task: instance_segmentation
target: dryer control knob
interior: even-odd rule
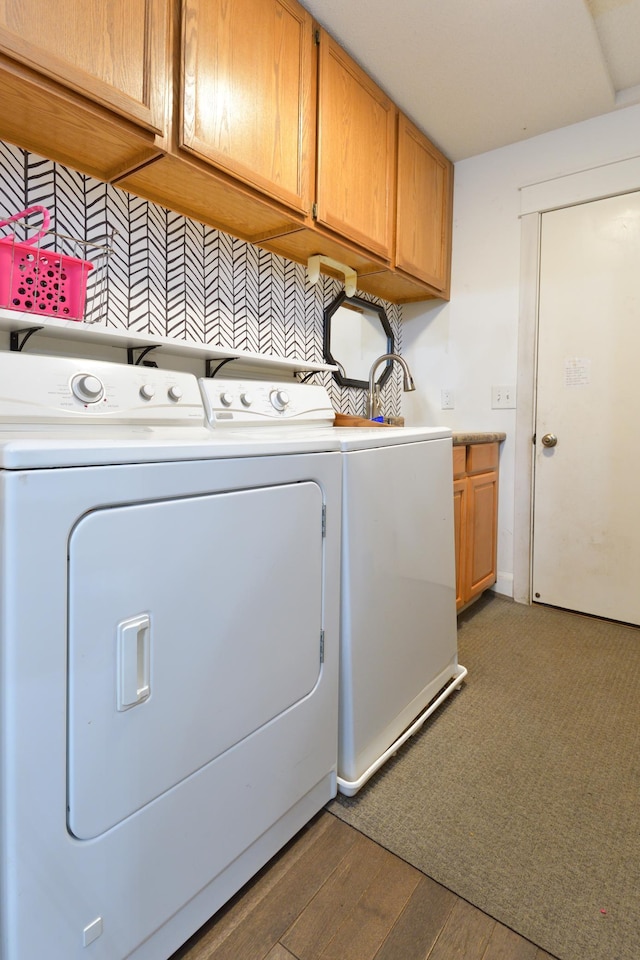
[[[143,399],[147,400],[151,400],[155,395],[155,388],[151,383],[146,383],[141,386],[140,390],[140,394]]]
[[[253,402],[253,398],[251,394],[247,393],[242,393],[240,396],[240,400],[245,407],[250,407]]]
[[[225,391],[220,394],[220,401],[223,406],[228,407],[232,405],[233,401],[233,397],[231,393]]]
[[[177,385],[172,385],[168,391],[168,395],[170,399],[174,401],[178,401],[182,398],[183,392],[181,388]]]
[[[85,403],[94,403],[99,401],[104,395],[104,387],[99,378],[89,374],[78,374],[71,379],[71,391],[76,398]]]
[[[289,395],[285,390],[281,389],[271,391],[270,398],[273,407],[277,410],[281,411],[285,410],[289,403]]]

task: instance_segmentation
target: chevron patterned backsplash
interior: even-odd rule
[[[102,245],[115,229],[99,323],[105,326],[229,348],[323,362],[323,310],[343,288],[339,282],[322,275],[317,285],[308,285],[305,267],[24,150],[0,141],[0,220],[36,203],[50,210],[52,231]],[[330,373],[315,376],[328,387],[335,410],[362,415],[365,409],[365,390],[338,387]],[[401,373],[398,364],[382,394],[386,414],[400,416]],[[394,334],[397,353],[402,351],[401,307],[361,293],[362,298],[384,306]]]

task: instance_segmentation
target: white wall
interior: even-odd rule
[[[491,385],[517,385],[521,223],[519,190],[523,186],[640,155],[640,106],[635,106],[459,162],[455,167],[452,283],[450,303],[410,304],[403,308],[403,353],[411,368],[417,387],[416,393],[403,395],[402,405],[407,424],[445,424],[455,430],[501,430],[508,434],[501,451],[497,590],[512,596],[514,563],[515,411],[491,409]],[[445,388],[455,391],[455,410],[440,410],[440,390]]]

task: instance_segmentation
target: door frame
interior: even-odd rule
[[[560,177],[523,186],[520,191],[521,246],[517,376],[518,402],[516,413],[515,474],[517,481],[514,497],[514,564],[513,595],[514,601],[530,604],[532,600],[532,567],[534,452],[532,440],[535,427],[537,384],[537,353],[539,273],[541,246],[541,217],[544,212],[640,190],[640,157],[633,157]]]

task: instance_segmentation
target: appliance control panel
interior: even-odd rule
[[[331,426],[335,415],[326,389],[321,385],[292,382],[251,381],[210,378],[199,380],[204,400],[206,418],[212,426],[238,425],[314,423]]]
[[[191,374],[148,367],[56,356],[45,356],[1,351],[0,356],[0,422],[41,424],[56,423],[104,422],[114,424],[192,425],[202,427],[204,423],[204,406],[196,377]]]

